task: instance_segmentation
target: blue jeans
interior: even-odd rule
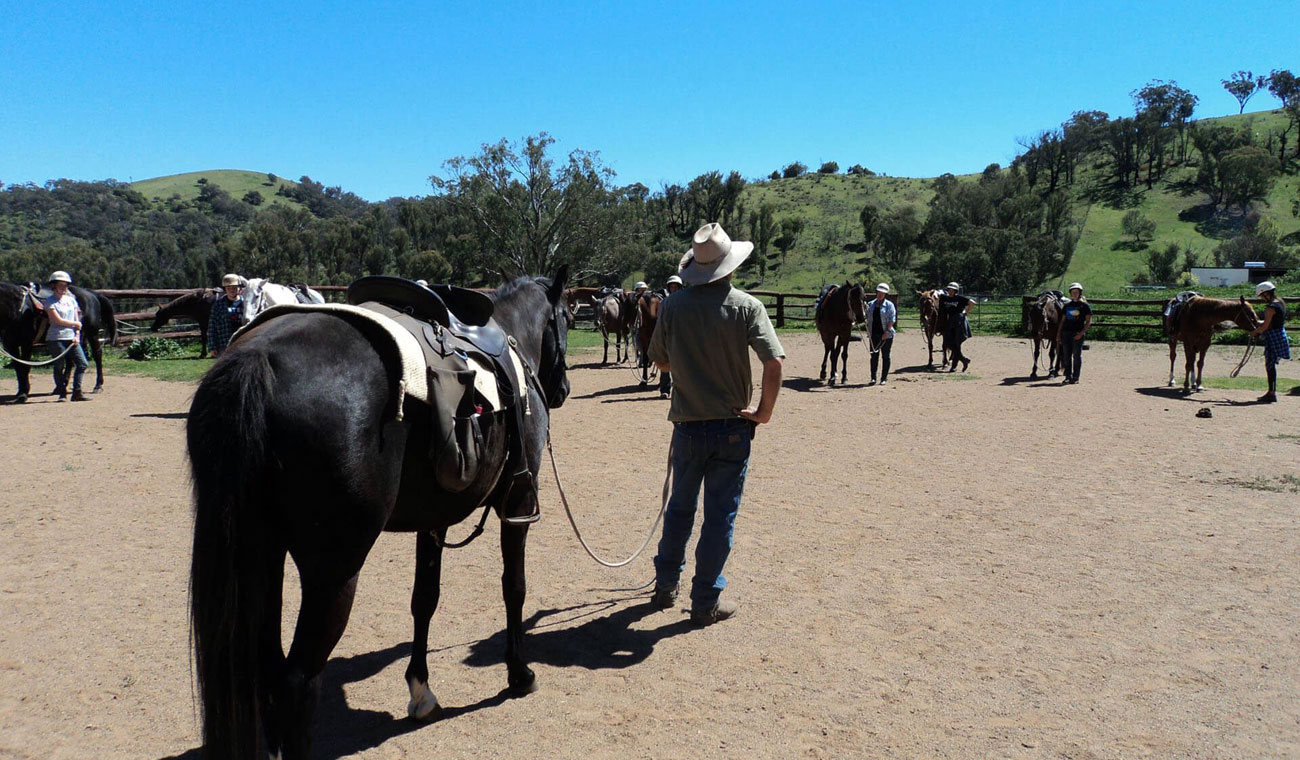
[[[53,363],[53,372],[55,384],[55,393],[59,395],[66,395],[68,378],[67,373],[69,364],[75,365],[73,376],[73,392],[81,391],[83,375],[88,366],[88,361],[80,344],[75,344],[71,351]],[[52,356],[58,356],[75,342],[66,340],[48,341],[47,348]]]
[[[672,460],[673,484],[663,523],[663,531],[654,562],[658,587],[671,587],[677,584],[685,564],[685,550],[692,531],[697,502],[703,485],[703,520],[695,554],[695,571],[690,594],[693,609],[711,609],[716,603],[727,582],[722,573],[733,544],[733,533],[747,471],[753,426],[743,419],[721,419],[696,422],[675,423]]]
[[[1084,341],[1079,333],[1068,333],[1063,331],[1061,335],[1061,344],[1060,348],[1063,374],[1067,380],[1078,381],[1082,358],[1081,353]]]

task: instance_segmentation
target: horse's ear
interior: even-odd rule
[[[567,282],[569,268],[567,264],[562,264],[552,277],[552,282],[548,292],[548,296],[552,302],[557,302],[559,298],[563,295],[565,286]]]

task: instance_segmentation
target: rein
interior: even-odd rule
[[[1248,362],[1252,355],[1256,344],[1255,336],[1251,335],[1247,346],[1240,361],[1230,374],[1230,377],[1236,378]],[[1254,309],[1248,305],[1243,303],[1242,306],[1242,314],[1248,309],[1253,317],[1252,321],[1256,321],[1257,317],[1254,313]]]

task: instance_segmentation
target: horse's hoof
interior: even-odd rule
[[[648,381],[639,381],[639,386],[643,388],[649,385]]]
[[[1037,379],[1038,375],[1037,376],[1036,370],[1035,372],[1031,372],[1030,379]]]
[[[508,691],[511,696],[519,697],[536,692],[538,688],[535,675],[530,668],[524,667],[521,674],[517,676],[512,674],[509,678]]]
[[[441,717],[442,709],[436,697],[427,685],[418,681],[412,681],[409,685],[412,696],[408,706],[408,718],[424,722],[432,722]]]

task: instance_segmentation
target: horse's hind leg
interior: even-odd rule
[[[302,570],[303,595],[292,644],[285,662],[284,675],[274,692],[275,714],[272,719],[280,734],[280,758],[310,758],[310,725],[319,696],[322,672],[330,654],[343,634],[352,606],[358,575],[341,580],[327,578],[330,572],[320,573],[314,565]],[[276,756],[275,737],[271,737],[272,755]]]
[[[847,383],[847,366],[848,344],[848,339],[846,337],[840,350],[841,358],[841,384]]]
[[[831,348],[824,345],[824,353],[819,376],[819,380],[826,381],[827,371],[827,364],[830,354]]]
[[[507,616],[505,658],[508,670],[508,688],[513,694],[520,695],[536,691],[535,675],[526,663],[523,653],[523,625],[522,610],[526,595],[525,554],[528,525],[513,525],[503,522],[501,526],[501,546],[503,561],[502,587]]]
[[[411,696],[408,706],[408,716],[417,720],[427,721],[436,720],[440,715],[441,709],[437,699],[431,689],[427,661],[428,637],[431,619],[437,608],[440,596],[440,578],[442,549],[435,537],[426,532],[421,532],[417,535],[415,580],[411,600],[411,611],[414,623],[411,660],[406,671],[405,677]],[[438,540],[445,538],[445,530],[439,530]]]
[[[1038,366],[1040,354],[1040,342],[1037,338],[1033,338],[1031,342],[1033,354],[1033,365],[1030,376],[1030,379],[1036,379],[1038,374]]]
[[[93,357],[96,367],[96,383],[91,393],[101,393],[104,382],[103,367],[103,353],[102,342],[97,335],[90,339]]]
[[[1190,385],[1195,363],[1196,351],[1188,345],[1184,345],[1185,360],[1184,393],[1190,393],[1191,389]]]
[[[1048,376],[1053,378],[1060,374],[1063,358],[1057,342],[1053,340],[1049,340],[1048,347],[1049,371]]]
[[[1176,346],[1176,342],[1172,341],[1169,344],[1170,366],[1168,383],[1168,387],[1174,387],[1175,383],[1175,367],[1177,347]]]

